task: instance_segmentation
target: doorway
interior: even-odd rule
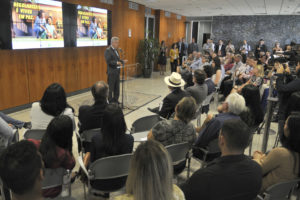
[[[155,17],[151,15],[147,16],[145,16],[145,38],[150,38],[148,37],[154,38],[155,36]]]

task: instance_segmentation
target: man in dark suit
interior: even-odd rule
[[[186,47],[184,42],[184,38],[182,38],[177,44],[177,45],[179,52],[179,65],[182,66],[182,57],[185,56],[186,56]]]
[[[103,114],[104,110],[108,104],[108,99],[107,101],[109,91],[108,86],[105,82],[101,81],[99,81],[94,84],[91,89],[91,92],[93,96],[94,100],[94,104],[91,106],[90,105],[86,105],[80,106],[79,111],[79,116],[78,116],[80,124],[79,131],[81,133],[86,130],[88,130],[102,127],[102,122]]]
[[[94,84],[91,89],[91,93],[92,93],[94,99],[94,103],[92,106],[88,105],[86,105],[80,106],[78,120],[79,118],[79,132],[80,134],[84,131],[92,129],[101,128],[102,128],[102,123],[104,111],[106,107],[108,104],[108,93],[109,91],[108,86],[105,82],[101,81],[99,81]],[[83,145],[86,151],[89,151],[89,145],[86,144],[88,143],[83,143]],[[81,149],[81,144],[79,140],[78,142],[78,150],[80,153]]]
[[[117,37],[112,37],[111,41],[111,45],[110,47],[106,49],[105,54],[104,54],[107,65],[108,84],[109,86],[109,102],[113,102],[120,103],[118,102],[120,91],[120,68],[123,64],[127,62],[127,60],[121,60],[118,52],[119,42],[119,38]]]
[[[265,54],[267,50],[267,48],[265,44],[264,45],[264,40],[262,39],[261,38],[258,45],[256,45],[255,52],[255,56],[257,59],[260,58],[261,51],[262,52]]]
[[[219,57],[225,57],[226,55],[226,50],[225,45],[224,45],[222,40],[219,40],[219,43],[216,45],[215,52]]]
[[[188,46],[188,55],[192,54],[194,51],[198,52],[199,50],[198,44],[195,42],[195,38],[192,38],[192,44],[191,42]]]
[[[176,72],[174,72],[169,76],[165,77],[165,82],[168,86],[168,87],[171,91],[171,93],[166,96],[163,100],[162,106],[151,109],[152,108],[148,108],[149,111],[159,114],[161,117],[169,119],[168,118],[175,112],[175,108],[178,102],[184,97],[189,96],[186,92],[181,89],[185,84],[184,80],[180,77],[182,76]]]

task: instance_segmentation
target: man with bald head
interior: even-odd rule
[[[102,122],[103,112],[105,108],[108,103],[108,95],[109,91],[108,86],[105,82],[102,81],[98,81],[92,86],[91,91],[92,95],[94,99],[94,104],[90,106],[91,105],[84,105],[79,108],[79,117],[80,127],[79,131],[80,133],[86,130],[98,128],[102,128]]]

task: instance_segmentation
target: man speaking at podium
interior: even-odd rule
[[[112,103],[112,102],[119,103],[118,98],[119,100],[120,88],[120,68],[121,68],[123,64],[127,62],[127,60],[121,60],[120,56],[118,52],[119,42],[119,38],[117,37],[112,37],[111,40],[111,46],[106,49],[104,54],[107,65],[108,84],[109,86],[109,102]]]

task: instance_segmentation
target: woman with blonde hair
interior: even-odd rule
[[[126,185],[126,194],[119,196],[115,197],[115,200],[185,200],[184,195],[182,191],[177,186],[172,184],[173,172],[173,167],[171,163],[171,159],[167,151],[162,144],[153,140],[148,140],[148,141],[139,145],[134,154],[131,161],[131,166],[127,180]]]

